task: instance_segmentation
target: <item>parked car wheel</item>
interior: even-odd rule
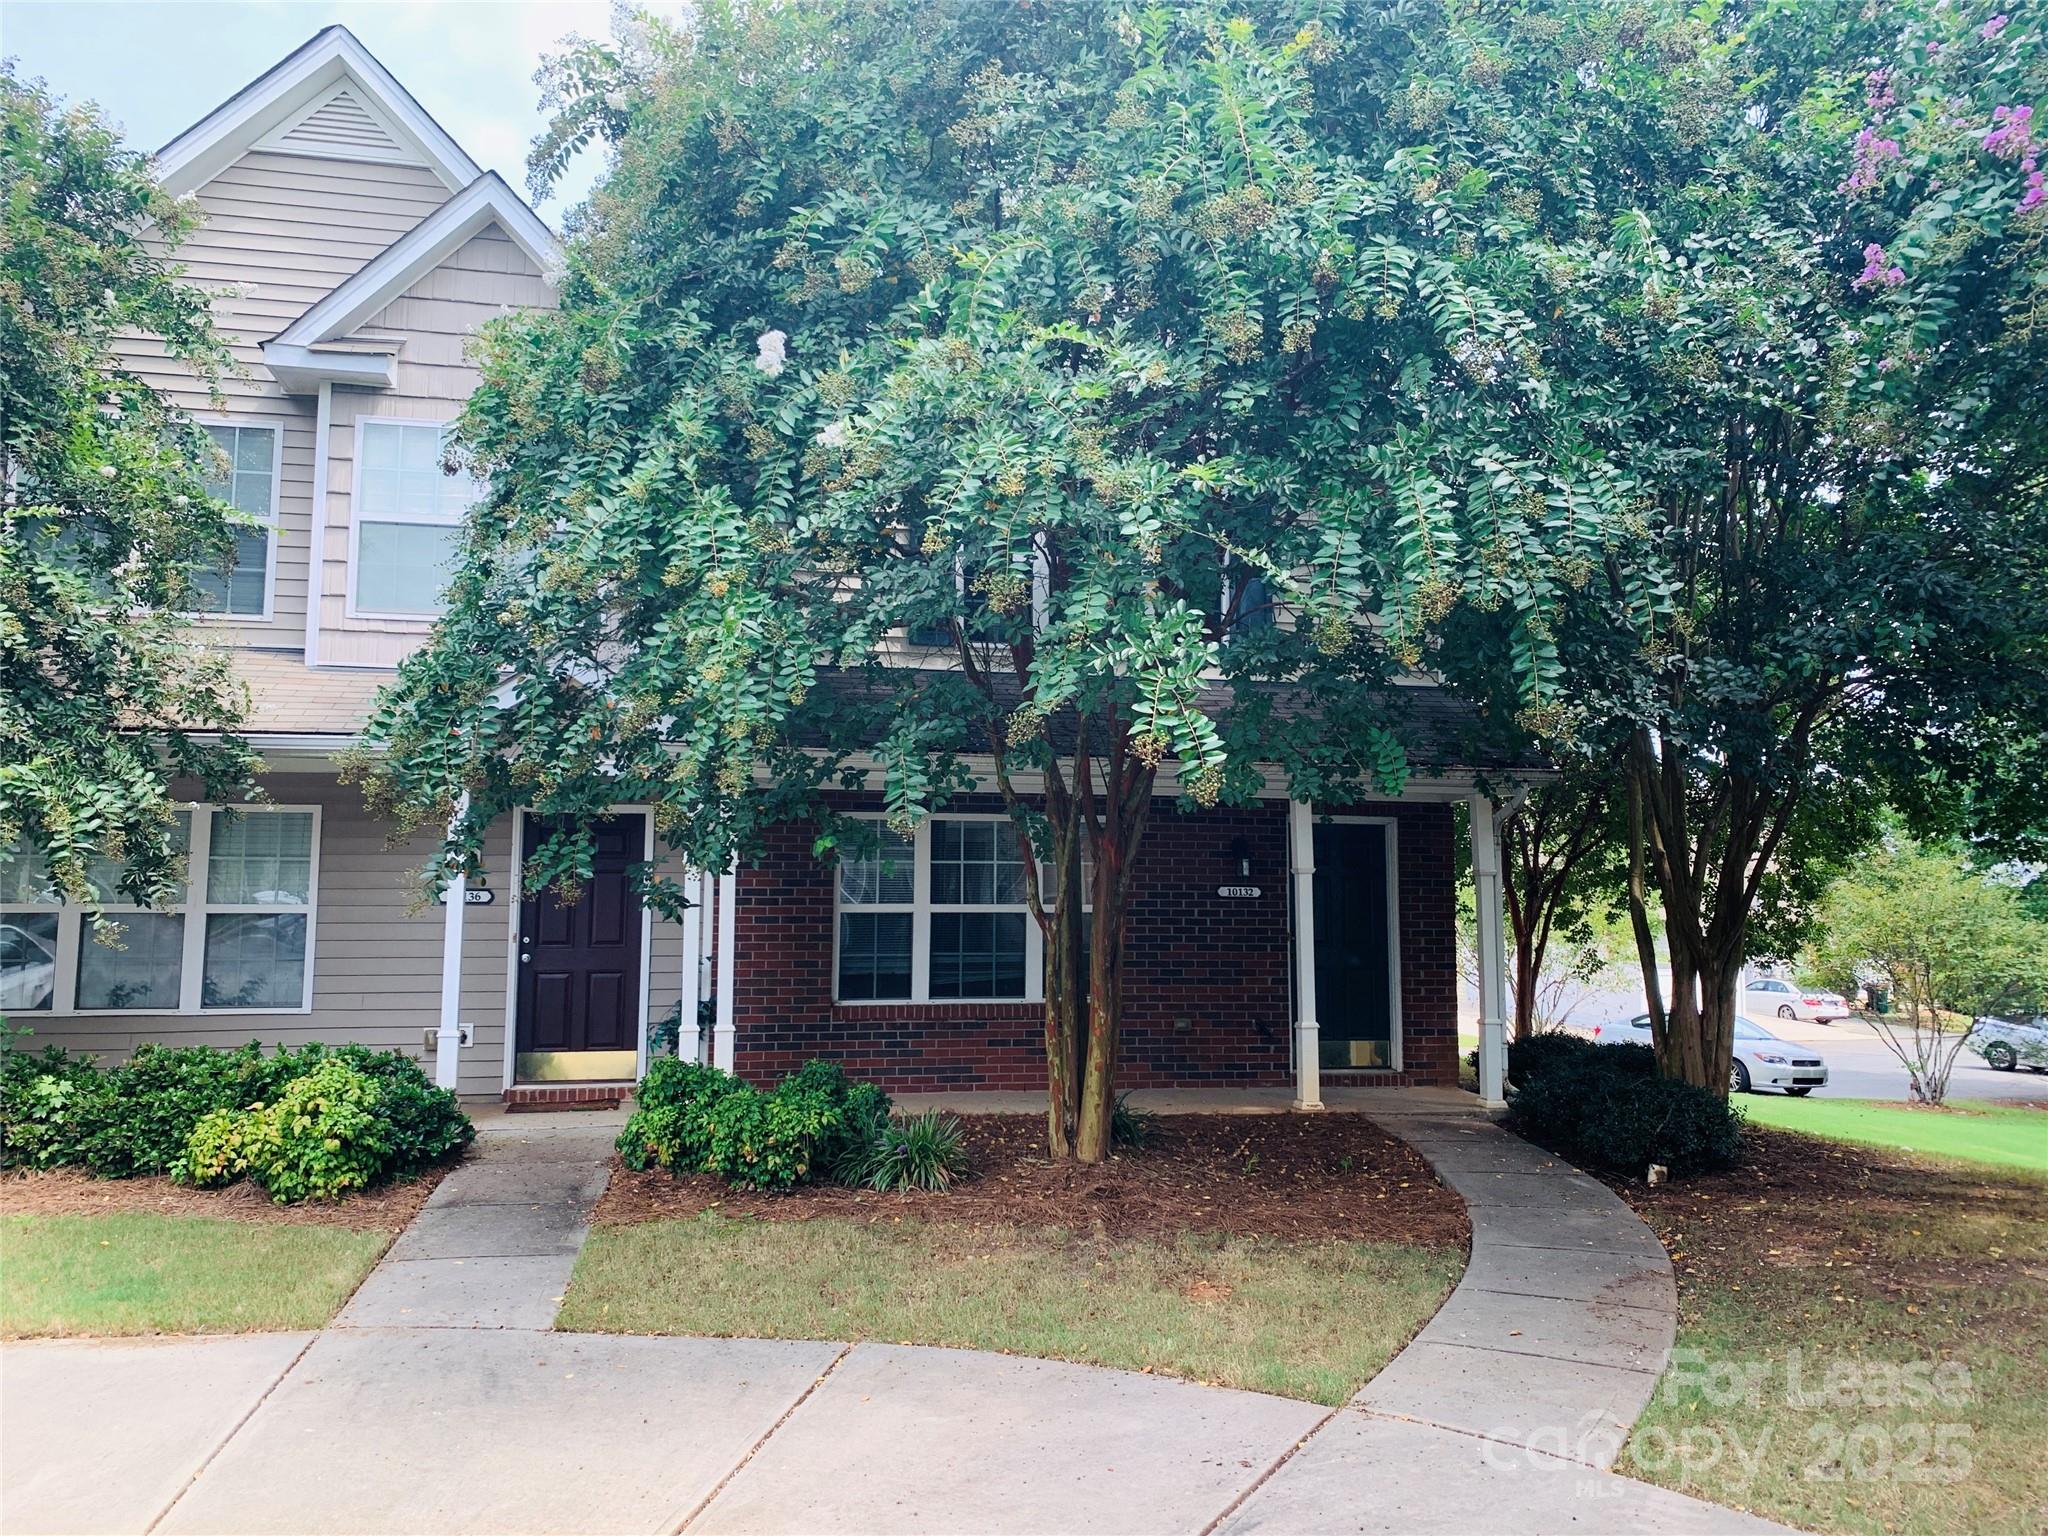
[[[1751,1080],[1747,1067],[1741,1061],[1732,1062],[1731,1080],[1731,1092],[1745,1094],[1751,1092]]]
[[[1791,1005],[1780,1005],[1777,1009],[1777,1018],[1791,1020],[1797,1017],[1796,1011]]]
[[[1786,1093],[1791,1096],[1807,1096],[1813,1091],[1811,1086],[1792,1086],[1785,1089]]]
[[[1983,1058],[1988,1066],[2001,1071],[2014,1071],[2018,1063],[2017,1053],[2012,1045],[2003,1041],[1993,1041],[1986,1044],[1983,1053]]]

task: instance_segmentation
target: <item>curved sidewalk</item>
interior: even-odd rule
[[[1671,1337],[1672,1283],[1661,1249],[1613,1195],[1470,1113],[1440,1106],[1383,1121],[1418,1146],[1473,1206],[1473,1262],[1450,1300],[1407,1350],[1344,1409],[1088,1366],[921,1346],[560,1334],[550,1328],[590,1204],[603,1187],[608,1133],[524,1125],[480,1138],[475,1160],[451,1176],[334,1325],[320,1334],[109,1344],[66,1342],[10,1346],[4,1353],[7,1530],[776,1533],[1325,1533],[1747,1532],[1777,1528],[1603,1470],[1652,1387]]]

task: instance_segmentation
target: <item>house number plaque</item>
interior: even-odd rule
[[[1218,888],[1219,897],[1230,899],[1257,899],[1263,895],[1261,887],[1249,885],[1225,885]]]

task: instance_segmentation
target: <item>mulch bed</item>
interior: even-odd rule
[[[312,1201],[282,1206],[246,1179],[220,1190],[203,1190],[177,1184],[165,1176],[99,1180],[77,1169],[10,1170],[0,1176],[0,1216],[101,1214],[132,1211],[277,1224],[331,1226],[363,1231],[399,1231],[407,1225],[455,1162],[428,1170],[411,1182],[398,1182],[331,1202]]]
[[[1334,1112],[1320,1115],[1161,1115],[1147,1147],[1090,1167],[1049,1160],[1041,1116],[962,1115],[963,1140],[975,1172],[947,1194],[881,1193],[819,1184],[781,1195],[735,1190],[712,1176],[615,1169],[594,1221],[621,1224],[687,1217],[715,1208],[723,1215],[794,1221],[823,1217],[884,1223],[909,1218],[979,1226],[1063,1227],[1114,1237],[1170,1237],[1197,1231],[1290,1240],[1392,1241],[1431,1246],[1465,1246],[1470,1230],[1463,1203],[1436,1180],[1421,1156],[1361,1115]]]
[[[1651,1188],[1637,1180],[1607,1180],[1664,1241],[1681,1282],[1727,1287],[1760,1270],[1813,1270],[1816,1285],[1852,1278],[1902,1299],[1952,1287],[2002,1283],[2017,1272],[2048,1282],[2048,1267],[1989,1256],[1900,1258],[1873,1241],[1873,1224],[1926,1212],[1950,1220],[1960,1216],[2048,1223],[2048,1186],[2015,1174],[1931,1166],[1887,1151],[1752,1125],[1745,1130],[1746,1160],[1738,1169]]]

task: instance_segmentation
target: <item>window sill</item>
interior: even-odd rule
[[[1044,1005],[1041,1001],[1018,1000],[964,1000],[960,1001],[887,1001],[833,1002],[832,1013],[833,1022],[901,1022],[938,1024],[955,1021],[1035,1022],[1042,1018]]]

